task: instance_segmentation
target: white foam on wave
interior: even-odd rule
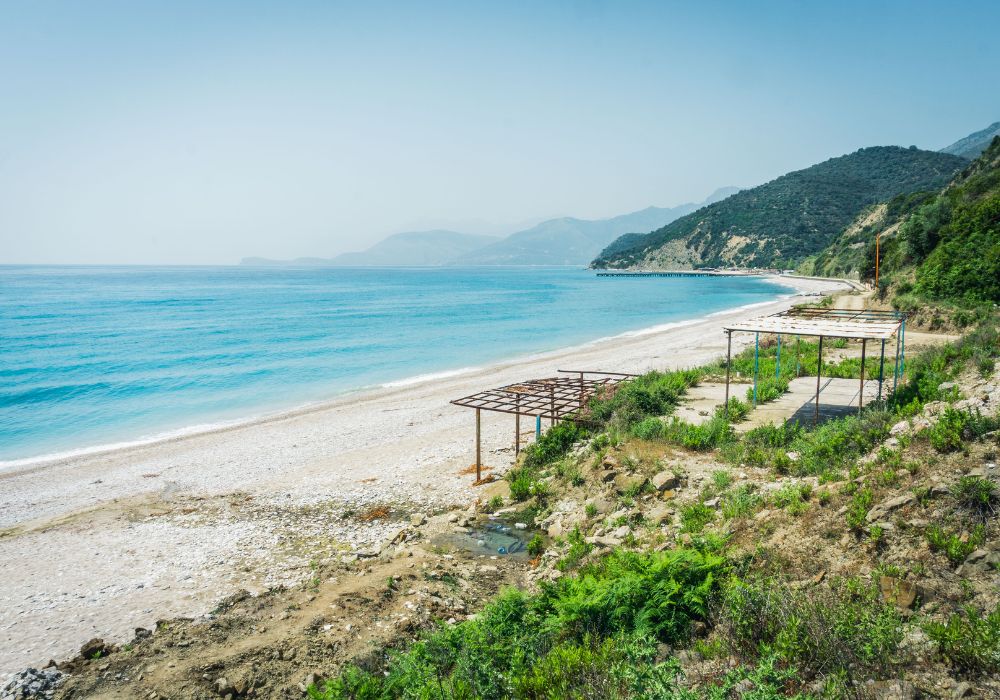
[[[433,381],[452,378],[485,370],[491,366],[539,360],[575,349],[585,348],[625,338],[643,337],[698,324],[715,317],[739,313],[792,298],[797,294],[778,295],[769,300],[729,308],[692,318],[660,324],[586,341],[572,345],[498,360],[481,366],[473,366],[416,375],[375,385],[361,386],[340,392],[324,400],[307,402],[294,407],[225,421],[198,424],[153,434],[132,440],[107,443],[13,460],[0,460],[0,471],[32,466],[74,458],[139,447],[252,424],[266,420],[275,419],[325,407],[348,394],[356,394],[375,389],[392,389],[409,387]]]

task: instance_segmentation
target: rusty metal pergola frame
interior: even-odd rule
[[[582,412],[590,398],[603,388],[615,385],[636,375],[624,373],[587,370],[557,370],[560,374],[570,375],[527,380],[480,392],[450,401],[453,405],[475,409],[476,481],[481,481],[481,411],[488,411],[515,415],[515,455],[519,454],[521,439],[521,416],[533,416],[536,420],[536,437],[541,433],[541,419],[548,419],[551,427],[557,421],[568,420],[587,422]]]
[[[738,322],[725,327],[727,342],[725,411],[728,418],[732,338],[733,332],[751,332],[755,334],[753,401],[756,406],[760,334],[767,333],[777,335],[777,348],[776,375],[780,373],[781,336],[786,335],[819,337],[816,391],[814,402],[814,423],[819,423],[819,399],[821,387],[823,344],[824,338],[837,338],[861,340],[862,344],[858,401],[858,412],[862,411],[867,347],[868,340],[880,342],[878,397],[882,399],[885,367],[885,345],[892,337],[896,337],[895,359],[893,371],[893,393],[905,370],[905,332],[906,314],[898,311],[862,310],[813,307],[796,307],[774,314]]]

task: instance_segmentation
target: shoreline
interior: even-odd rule
[[[625,339],[657,334],[706,321],[715,317],[761,308],[800,294],[800,287],[777,275],[756,275],[792,291],[771,300],[747,304],[681,320],[662,323],[601,337],[554,349],[517,355],[483,364],[414,375],[377,384],[350,388],[327,398],[295,405],[291,407],[261,412],[234,419],[195,424],[153,433],[149,435],[68,449],[29,457],[0,460],[0,479],[9,474],[24,473],[81,458],[104,456],[132,449],[158,445],[194,437],[247,428],[332,408],[346,400],[363,400],[370,394],[386,390],[412,387],[431,382],[455,378],[513,364],[543,361],[549,357]]]
[[[73,654],[86,639],[127,640],[135,628],[169,616],[205,614],[222,598],[242,588],[257,592],[276,585],[293,585],[309,576],[311,562],[371,551],[393,537],[412,512],[431,512],[473,502],[479,495],[465,469],[474,458],[473,412],[449,405],[451,399],[487,388],[574,367],[631,372],[702,364],[726,351],[722,325],[729,320],[779,311],[803,300],[802,296],[790,295],[746,309],[732,309],[651,331],[637,331],[527,358],[513,358],[453,376],[358,392],[258,422],[95,454],[61,459],[0,472],[0,558],[8,564],[8,573],[0,583],[0,633],[8,641],[0,651],[0,674]],[[501,473],[513,462],[513,416],[483,415],[483,462]],[[388,503],[398,519],[364,524],[344,514]],[[843,290],[839,282],[787,280],[803,294]]]

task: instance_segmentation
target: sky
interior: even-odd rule
[[[1000,2],[980,2],[474,2],[262,2],[40,1],[0,0],[0,264],[235,264],[243,257],[325,257],[365,247],[394,232],[435,228],[498,234],[553,216],[597,218],[702,199],[719,186],[751,186],[861,147],[893,144],[938,149],[999,119]]]

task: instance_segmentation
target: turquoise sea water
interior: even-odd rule
[[[387,269],[264,269],[229,267],[0,267],[0,462],[144,438],[198,426],[242,419],[329,398],[346,391],[568,346],[577,343],[773,299],[787,292],[786,288],[755,278],[599,278],[587,270],[561,268]]]

